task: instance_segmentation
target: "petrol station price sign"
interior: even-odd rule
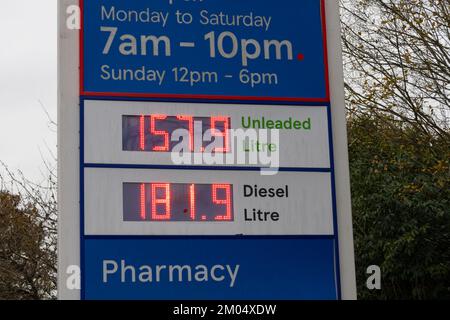
[[[335,92],[341,86],[339,50],[328,50],[339,45],[336,33],[330,39],[329,31],[338,30],[337,5],[334,0],[271,1],[185,0],[64,0],[60,7],[62,14],[66,5],[77,4],[81,7],[82,26],[78,37],[60,28],[60,123],[60,200],[60,271],[77,262],[81,270],[81,289],[75,293],[63,287],[64,275],[59,276],[61,298],[102,299],[338,299],[354,297],[352,242],[345,152],[334,148],[343,146],[345,129],[343,101]],[[79,154],[77,165],[68,155]],[[347,230],[344,236],[338,234],[341,229]],[[79,230],[70,226],[79,223]]]

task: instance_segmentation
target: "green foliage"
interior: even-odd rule
[[[33,201],[24,200],[23,196],[0,190],[0,300],[37,300],[54,298],[56,286],[56,251],[47,232],[38,207]]]
[[[356,263],[357,269],[358,294],[360,299],[450,299],[450,142],[441,138],[433,138],[396,121],[392,118],[362,116],[349,121],[349,142]],[[382,290],[369,291],[366,287],[366,268],[370,265],[379,265],[382,273]]]

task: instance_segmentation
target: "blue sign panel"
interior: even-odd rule
[[[248,100],[328,102],[328,91],[323,0],[282,0],[272,1],[250,0],[240,1],[218,0],[193,1],[175,0],[154,0],[150,1],[134,0],[85,0],[83,6],[82,95],[205,99],[224,100]]]
[[[269,238],[251,237],[247,238],[215,237],[162,237],[138,239],[128,238],[123,239],[103,238],[85,240],[84,294],[86,299],[217,299],[259,299],[263,300],[296,299],[337,299],[334,240],[330,238]]]
[[[163,100],[186,102],[201,100],[225,102],[234,101],[263,104],[323,105],[330,109],[325,23],[324,0],[282,0],[272,1],[250,0],[79,0],[84,15],[80,41],[81,150],[85,142],[83,101],[101,97],[106,100],[146,101]],[[122,229],[119,235],[108,235],[97,230],[86,235],[84,227],[93,220],[84,220],[85,168],[154,169],[155,165],[137,164],[142,157],[131,163],[86,163],[81,151],[81,173],[80,251],[82,275],[81,298],[86,299],[168,299],[221,300],[340,299],[336,227],[333,235],[316,235],[303,229],[293,235],[287,231],[279,233],[267,232],[271,222],[275,226],[282,210],[267,213],[254,206],[253,217],[248,218],[246,207],[243,214],[247,222],[261,225],[260,236],[228,236],[214,235],[218,229],[212,228],[208,236],[188,235],[159,236],[147,231],[134,236]],[[233,186],[227,182],[212,184],[192,182],[154,183],[123,182],[123,194],[117,194],[118,188],[106,190],[108,199],[122,196],[123,215],[111,215],[111,224],[131,225],[151,223],[200,223],[205,224],[228,223],[237,217],[233,211]],[[165,134],[152,136],[144,116],[132,112],[121,114],[122,118],[115,130],[123,130],[116,145],[122,145],[123,152],[152,152],[165,141],[165,135],[181,128],[188,129],[190,124],[174,115],[165,115],[166,123],[157,128]],[[281,198],[288,194],[287,190],[271,184],[267,176],[266,187],[255,186],[255,196],[245,195],[246,200],[261,203],[259,198],[272,197],[267,190],[286,190],[273,195]],[[203,129],[212,127],[212,114],[206,111],[192,119],[205,120]],[[285,212],[301,212],[300,205],[286,205]],[[229,127],[230,118],[223,116],[223,131]],[[288,168],[308,172],[312,168]],[[183,168],[170,165],[171,171]],[[168,143],[167,153],[174,146]]]

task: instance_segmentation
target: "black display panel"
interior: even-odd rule
[[[214,184],[176,183],[157,182],[153,183],[123,183],[123,221],[194,221],[203,222],[218,221],[226,222],[234,220],[233,207],[233,186],[230,184]]]
[[[214,148],[213,152],[222,153],[230,152],[230,118],[225,116],[200,117],[196,117],[189,115],[181,115],[171,116],[163,114],[155,114],[151,115],[146,115],[130,116],[126,115],[122,117],[122,145],[123,151],[169,152],[181,141],[172,141],[171,137],[175,130],[182,129],[189,133],[189,152],[203,152],[206,147],[212,142],[200,140],[201,146],[195,145],[194,135],[202,136],[210,129],[212,139],[217,142],[218,147]],[[197,128],[196,123],[201,130],[193,131]]]

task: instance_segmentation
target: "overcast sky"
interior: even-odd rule
[[[56,121],[56,110],[57,98],[56,94],[57,58],[57,10],[56,6],[57,0],[0,0],[0,138],[0,160],[6,163],[11,169],[23,171],[27,177],[35,181],[42,178],[41,173],[44,167],[41,158],[41,152],[48,160],[50,157],[47,146],[56,154],[56,132],[49,127],[49,121],[41,105],[45,106],[51,118]]]

